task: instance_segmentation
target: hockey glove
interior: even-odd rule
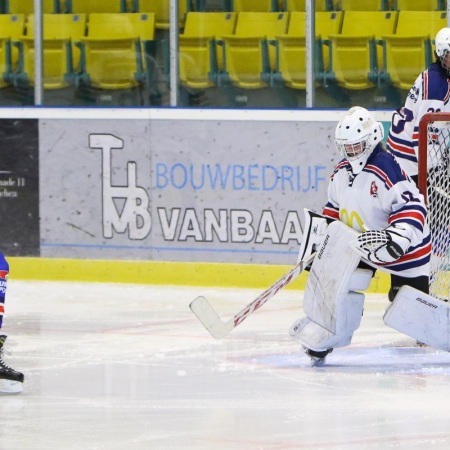
[[[351,242],[352,246],[362,254],[368,260],[374,263],[388,263],[396,261],[405,254],[410,245],[410,237],[409,239],[410,230],[405,227],[397,225],[392,225],[383,230],[371,230],[361,233],[356,240]]]

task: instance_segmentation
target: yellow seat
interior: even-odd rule
[[[86,85],[96,88],[113,90],[131,88],[142,84],[144,80],[144,73],[143,56],[141,42],[154,40],[154,14],[150,13],[93,13],[89,15],[88,35],[81,39],[82,58],[81,63],[81,75],[78,79],[78,85]]]
[[[240,12],[238,16],[234,35],[223,35],[225,57],[224,80],[229,79],[233,84],[243,88],[251,89],[264,87],[268,85],[271,73],[276,70],[276,54],[274,46],[268,46],[268,41],[274,40],[277,35],[285,34],[287,30],[288,18],[289,13],[265,12]]]
[[[81,13],[85,14],[98,13],[116,13],[123,12],[127,11],[126,6],[126,0],[65,0],[66,3],[65,12],[72,13]]]
[[[385,53],[386,63],[386,69],[383,77],[398,88],[406,90],[410,89],[418,75],[430,65],[433,59],[434,45],[433,43],[435,36],[440,29],[447,26],[447,17],[446,12],[432,11],[400,11],[398,14],[398,22],[395,34],[387,35],[383,35],[382,40]]]
[[[251,12],[273,12],[278,11],[278,0],[231,0],[231,10],[237,12],[244,12],[242,11]]]
[[[381,51],[377,53],[376,40],[381,38],[383,34],[394,32],[397,19],[397,12],[361,11],[346,11],[344,16],[341,34],[329,36],[331,66],[329,72],[325,75],[326,80],[334,80],[342,87],[353,90],[370,89],[378,83],[378,70],[383,69],[383,56]]]
[[[170,0],[133,0],[133,11],[138,12],[143,12],[154,13],[155,17],[155,29],[170,29]],[[187,12],[188,12],[188,0],[179,0],[179,12],[178,10],[180,27],[184,25]]]
[[[43,19],[43,53],[44,57],[43,66],[43,84],[45,89],[58,89],[66,87],[70,85],[74,72],[79,69],[80,61],[80,49],[73,44],[79,42],[86,32],[86,14],[44,14]],[[27,35],[20,38],[21,46],[20,52],[21,52],[20,58],[22,66],[19,77],[25,77],[26,81],[33,85],[34,83],[34,14],[28,15]]]
[[[335,7],[337,10],[348,11],[386,11],[390,9],[388,4],[388,0],[337,0],[335,3]]]
[[[45,89],[59,89],[67,87],[71,84],[74,71],[78,69],[80,57],[79,49],[75,47],[73,43],[80,40],[85,33],[86,23],[86,16],[82,14],[43,14],[43,85]],[[19,37],[20,67],[15,79],[15,84],[29,84],[34,85],[35,80],[34,65],[35,50],[34,39],[34,15],[28,15],[27,35]]]
[[[189,12],[187,15],[184,33],[179,35],[179,59],[180,81],[183,84],[191,88],[207,88],[215,85],[218,72],[223,70],[222,51],[218,46],[217,41],[220,40],[222,35],[228,35],[234,33],[237,14],[230,12]]]
[[[24,34],[25,20],[25,15],[21,14],[0,14],[0,71],[1,75],[0,80],[0,88],[2,88],[10,85],[12,73],[16,68],[18,61],[18,51],[17,47],[11,45],[11,41],[14,41]]]
[[[33,14],[34,10],[34,0],[6,0],[5,5],[5,12],[11,14]],[[59,5],[58,0],[43,0],[42,3],[43,13],[55,13],[59,12]]]
[[[277,59],[279,64],[277,71],[286,85],[292,88],[301,89],[306,89],[306,42],[305,38],[306,32],[306,12],[291,12],[288,29],[288,33],[285,35],[276,36],[278,55]],[[315,17],[315,30],[317,39],[315,49],[315,72],[317,73],[328,67],[329,61],[328,53],[322,53],[322,49],[320,45],[320,36],[326,37],[329,33],[334,34],[340,33],[343,19],[343,12],[316,12]]]
[[[306,0],[282,0],[282,7],[284,11],[293,12],[295,11],[304,12],[306,11]],[[331,11],[334,9],[332,0],[315,0],[315,12]]]
[[[440,0],[394,0],[394,9],[398,11],[433,11],[444,10],[444,2],[440,2]]]

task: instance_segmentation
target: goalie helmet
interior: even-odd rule
[[[435,49],[436,55],[440,62],[442,67],[446,72],[448,77],[450,74],[450,28],[446,27],[440,30],[437,34],[435,38]]]
[[[384,136],[384,132],[382,124],[376,121],[368,110],[359,106],[355,106],[350,109],[336,127],[335,136],[335,144],[340,154],[348,160],[351,165],[354,174],[360,173],[364,167],[370,155],[378,143],[381,142]]]

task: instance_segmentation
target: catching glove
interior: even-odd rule
[[[398,225],[392,225],[383,230],[371,230],[364,232],[358,236],[356,240],[350,242],[350,245],[358,251],[368,260],[374,263],[388,263],[396,261],[404,255],[409,247],[411,242],[409,237],[410,231],[408,228]]]

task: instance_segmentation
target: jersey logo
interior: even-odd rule
[[[372,181],[370,189],[370,195],[375,198],[379,197],[378,196],[377,192],[378,190],[378,188],[375,181]]]
[[[362,232],[366,231],[365,227],[364,222],[360,216],[356,211],[352,211],[350,212],[346,209],[344,208],[339,211],[340,220],[347,225],[355,230],[358,230]]]

